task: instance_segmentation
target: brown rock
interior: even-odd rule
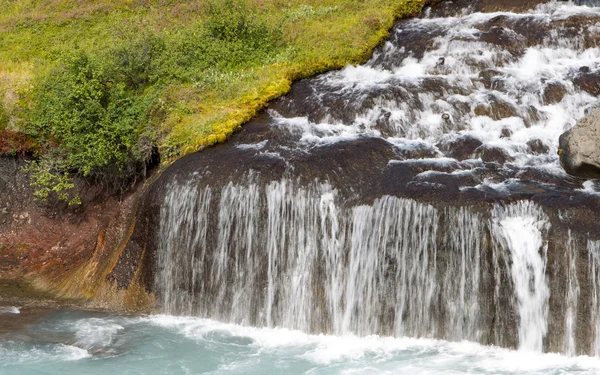
[[[475,115],[480,116],[487,116],[495,120],[500,120],[506,118],[513,117],[517,116],[517,110],[509,103],[505,102],[498,98],[493,96],[489,96],[488,103],[484,104],[479,104],[475,107],[474,111]]]
[[[600,75],[596,72],[591,73],[586,73],[578,74],[573,81],[574,84],[582,90],[585,91],[594,96],[600,95]]]
[[[567,89],[561,83],[555,82],[549,82],[544,88],[543,94],[543,98],[544,104],[548,105],[558,103],[563,99],[567,92]]]
[[[527,142],[527,143],[532,153],[537,154],[548,154],[550,150],[550,149],[544,142],[539,139],[534,139]]]

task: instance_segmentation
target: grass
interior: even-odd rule
[[[386,36],[395,19],[418,13],[424,5],[424,0],[200,0],[193,1],[173,0],[79,0],[9,0],[0,2],[0,103],[0,132],[28,132],[43,145],[45,138],[51,137],[51,145],[57,144],[56,136],[43,131],[43,122],[32,128],[31,107],[47,111],[46,107],[39,107],[44,97],[36,94],[37,87],[51,79],[59,67],[76,51],[88,54],[103,71],[115,71],[115,65],[122,69],[104,80],[110,81],[117,77],[124,82],[124,89],[133,97],[154,98],[153,111],[143,119],[149,124],[135,136],[149,136],[158,148],[164,160],[172,160],[178,157],[228,139],[237,128],[250,119],[271,100],[287,92],[293,81],[325,71],[363,62]],[[140,60],[144,66],[151,62],[153,69],[143,73],[141,85],[128,79],[129,72],[140,78],[133,64],[146,47],[135,47],[149,38],[158,40],[161,48],[147,60]],[[127,55],[128,48],[132,48],[131,57]],[[236,13],[236,7],[245,8]]]

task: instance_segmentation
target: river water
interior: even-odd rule
[[[556,354],[542,354],[483,346],[469,342],[454,342],[406,338],[311,335],[298,331],[282,329],[257,328],[223,323],[205,319],[162,315],[142,316],[113,315],[104,313],[66,310],[39,311],[23,309],[18,315],[15,308],[0,317],[3,327],[13,324],[10,333],[0,331],[0,375],[53,374],[329,374],[565,374],[592,374],[600,372],[600,359],[593,357],[568,357]]]

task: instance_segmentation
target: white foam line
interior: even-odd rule
[[[568,357],[557,354],[546,354],[523,351],[518,351],[482,345],[470,342],[450,342],[432,339],[412,338],[399,338],[375,336],[360,337],[352,335],[341,336],[319,335],[312,335],[297,331],[279,328],[257,328],[219,322],[207,319],[159,315],[143,318],[144,322],[174,330],[188,338],[202,341],[208,334],[218,332],[228,335],[249,338],[253,340],[250,345],[263,350],[274,350],[288,348],[304,348],[298,357],[322,365],[343,361],[356,361],[366,356],[384,359],[390,358],[394,355],[407,352],[419,353],[424,351],[431,352],[443,357],[460,357],[462,361],[470,362],[471,366],[490,371],[538,371],[565,368],[576,368],[600,370],[600,358],[583,356],[579,357]]]

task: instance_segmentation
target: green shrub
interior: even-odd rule
[[[206,23],[206,27],[209,33],[213,38],[229,42],[237,42],[242,41],[246,43],[250,49],[256,49],[271,45],[274,41],[276,29],[271,27],[267,22],[260,20],[257,9],[249,4],[248,0],[212,0],[208,2],[208,17]]]
[[[75,186],[68,172],[61,169],[53,169],[51,160],[49,158],[30,162],[22,169],[29,173],[30,183],[34,189],[34,197],[38,200],[46,202],[53,198],[57,199],[61,201],[67,202],[69,206],[74,205],[81,204],[81,200],[75,191]]]
[[[164,40],[153,34],[145,33],[141,36],[132,38],[130,42],[117,47],[109,52],[107,58],[112,66],[114,78],[118,81],[124,83],[130,90],[140,90],[155,82],[159,79],[161,72],[162,57],[165,52],[166,48]]]
[[[29,118],[29,130],[40,142],[43,156],[33,170],[33,184],[36,188],[38,198],[45,199],[50,191],[57,191],[50,186],[57,184],[64,187],[71,172],[117,186],[134,176],[138,165],[145,163],[148,153],[139,149],[139,139],[148,125],[148,115],[154,101],[153,95],[143,93],[140,89],[149,82],[150,72],[139,67],[146,57],[145,50],[139,51],[134,48],[128,56],[118,49],[111,53],[109,59],[97,59],[81,51],[70,57],[62,64],[39,79],[35,86],[32,106]],[[63,200],[68,197],[59,194],[59,199]]]

